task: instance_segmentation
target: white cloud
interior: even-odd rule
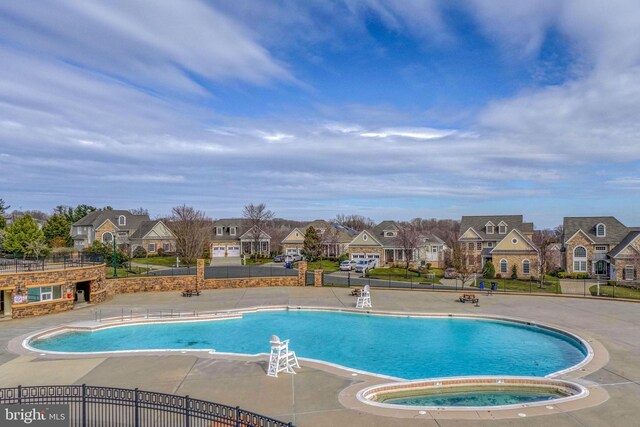
[[[442,137],[453,135],[456,131],[428,128],[387,128],[376,131],[369,131],[360,133],[360,136],[372,138],[404,137],[415,139],[422,139],[426,140],[429,139],[444,138]]]

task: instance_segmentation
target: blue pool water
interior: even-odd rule
[[[586,353],[579,343],[562,335],[539,328],[507,322],[457,318],[416,318],[367,315],[333,312],[303,311],[275,311],[245,314],[242,319],[185,323],[153,324],[119,327],[88,332],[73,332],[31,342],[32,347],[44,350],[68,352],[86,352],[149,349],[214,349],[219,352],[229,352],[249,354],[268,353],[270,336],[274,334],[283,339],[291,339],[290,347],[298,356],[321,360],[364,371],[406,379],[413,379],[471,375],[521,375],[542,376],[574,365],[585,359]]]
[[[524,391],[517,392],[509,391],[492,391],[490,392],[476,392],[446,393],[422,396],[417,396],[401,398],[386,399],[383,403],[392,404],[414,406],[435,406],[439,407],[448,406],[496,406],[531,403],[556,399],[565,396],[551,392],[532,391],[528,392]]]

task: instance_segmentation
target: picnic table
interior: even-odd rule
[[[463,295],[459,297],[459,301],[463,303],[470,302],[475,303],[479,302],[479,298],[476,297],[475,294],[463,294]]]
[[[182,296],[185,297],[198,296],[200,295],[200,291],[199,290],[191,289],[187,289],[182,291]]]

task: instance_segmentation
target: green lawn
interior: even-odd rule
[[[545,277],[545,285],[540,288],[538,283],[523,280],[503,279],[478,279],[477,282],[484,281],[485,285],[485,289],[490,289],[491,285],[491,282],[496,282],[498,286],[496,292],[505,291],[516,291],[530,293],[561,293],[560,287],[557,279],[548,281],[547,282]]]
[[[260,265],[272,262],[272,258],[260,258],[256,259],[252,257],[247,257],[246,260],[246,264],[244,265]]]
[[[600,296],[604,296],[620,298],[640,299],[640,290],[621,286],[615,286],[615,287],[607,285],[600,285]],[[591,295],[596,296],[598,286],[594,285],[589,288]]]
[[[309,262],[307,267],[308,271],[312,271],[316,269],[323,269],[326,273],[333,272],[339,270],[339,262],[333,261],[324,260],[320,261]]]
[[[149,269],[144,268],[134,267],[130,268],[118,267],[117,270],[117,274],[118,278],[134,277],[145,276]],[[105,267],[105,273],[107,279],[113,278],[113,266],[109,267]]]
[[[176,257],[147,257],[145,258],[137,258],[131,259],[131,262],[141,264],[145,264],[158,266],[171,267],[176,267]],[[186,264],[181,261],[179,266],[186,266]]]
[[[392,267],[390,268],[376,268],[368,272],[367,277],[374,279],[396,281],[419,282],[426,282],[431,283],[431,278],[427,274],[435,274],[435,283],[438,283],[443,276],[444,272],[440,269],[432,269],[428,272],[420,273],[409,271],[403,268]]]

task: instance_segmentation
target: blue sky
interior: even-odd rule
[[[640,3],[631,0],[597,1],[422,0],[220,1],[89,1],[46,0],[39,2],[2,2],[0,10],[0,197],[15,208],[47,210],[58,204],[90,204],[123,208],[146,207],[154,214],[166,214],[173,205],[188,203],[215,217],[238,216],[244,203],[265,201],[278,216],[299,219],[331,218],[338,213],[357,213],[377,219],[425,217],[456,218],[464,214],[522,214],[541,227],[558,225],[564,215],[614,215],[629,225],[640,225],[640,31]]]

